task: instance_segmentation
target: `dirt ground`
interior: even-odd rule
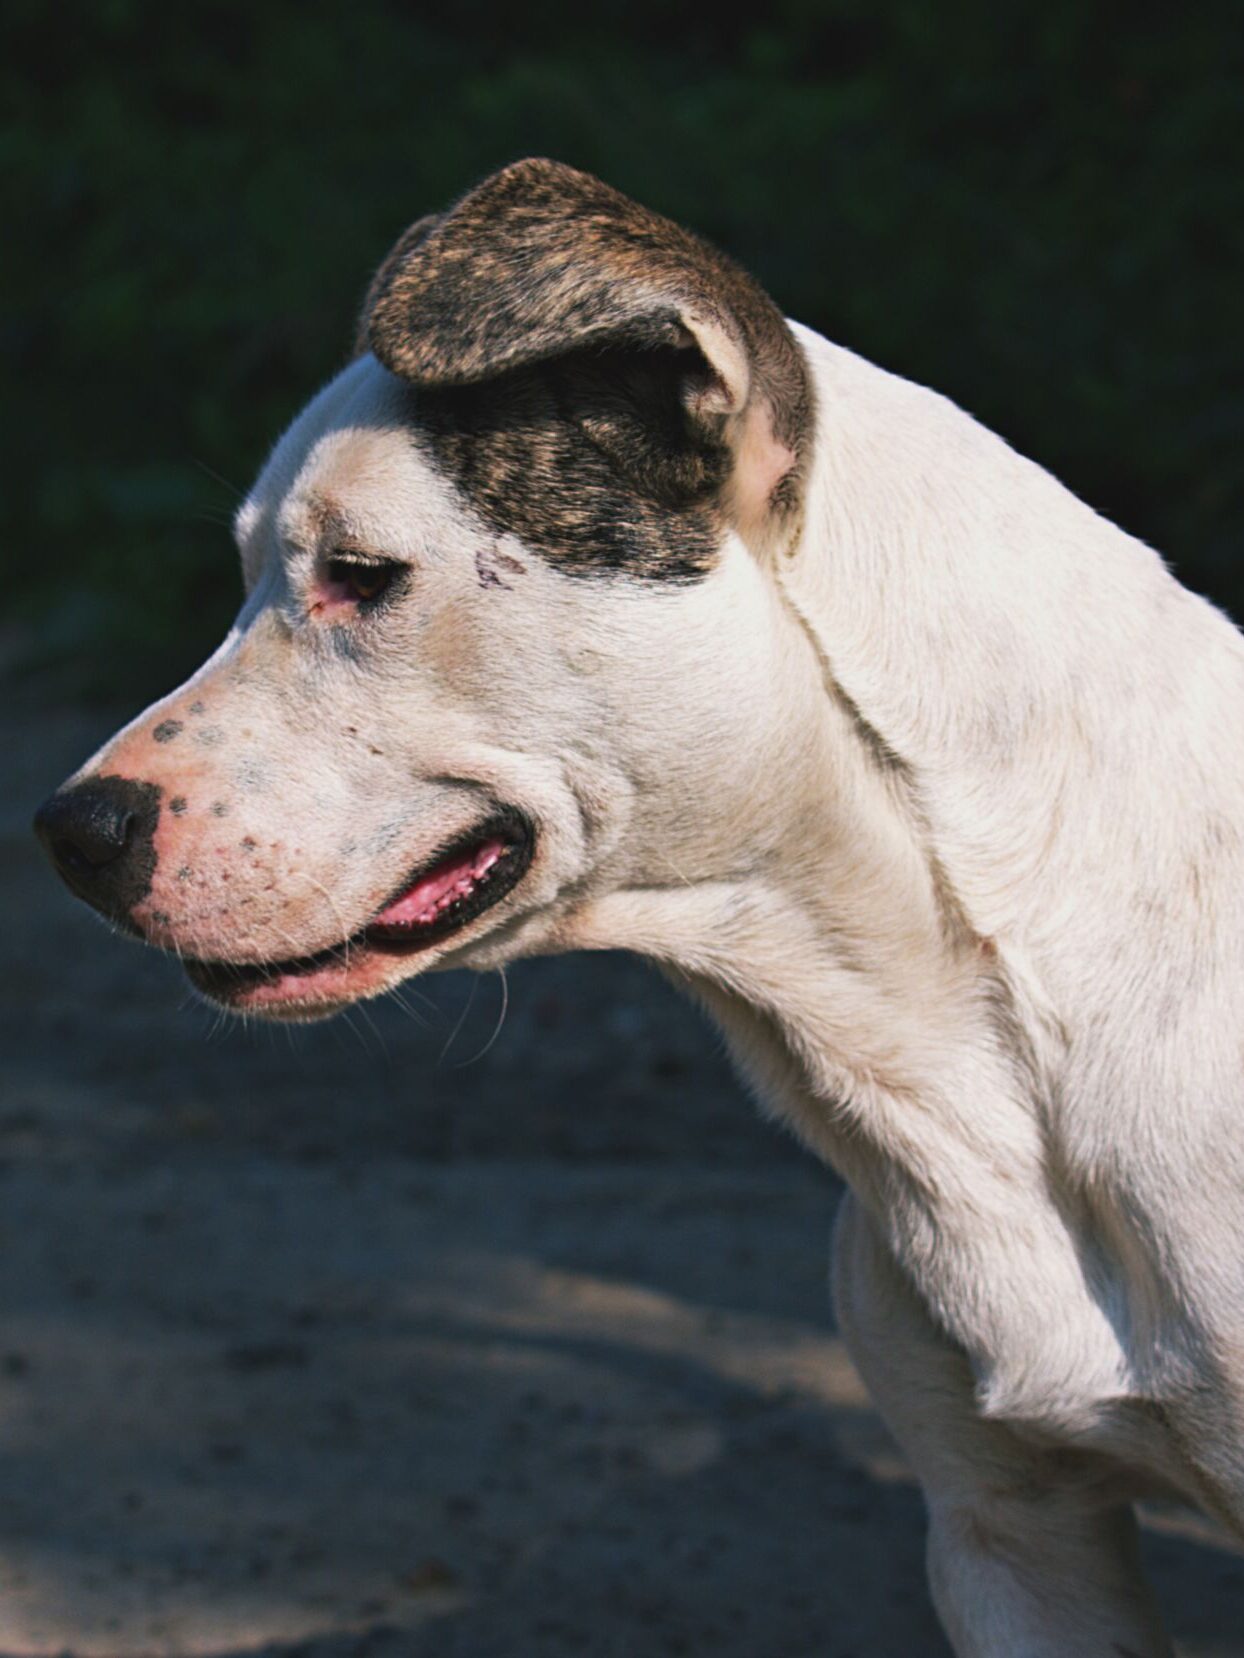
[[[174,964],[113,939],[55,887],[26,830],[31,808],[116,723],[115,715],[22,708],[5,716],[0,990],[0,1658],[47,1654],[315,1658],[621,1658],[710,1653],[721,1658],[946,1658],[922,1582],[922,1507],[906,1469],[870,1410],[832,1327],[824,1279],[835,1182],[757,1115],[729,1074],[714,1034],[653,975],[622,957],[530,964],[509,973],[504,1020],[499,981],[423,980],[415,1018],[390,1005],[305,1033],[224,1028],[190,998]],[[1172,1509],[1148,1516],[1145,1549],[1172,1626],[1189,1658],[1244,1658],[1244,1564],[1200,1521]]]

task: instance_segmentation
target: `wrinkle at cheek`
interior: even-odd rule
[[[403,843],[410,833],[410,823],[407,817],[383,824],[361,842],[363,854],[370,858],[379,858]],[[358,843],[351,840],[350,844],[353,848]]]

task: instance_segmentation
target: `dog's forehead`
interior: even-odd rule
[[[417,559],[433,547],[511,536],[565,575],[683,584],[700,580],[719,560],[725,527],[713,498],[700,488],[675,504],[638,485],[656,440],[637,430],[625,395],[636,387],[614,384],[605,360],[521,370],[478,385],[413,388],[367,354],[355,360],[308,405],[277,444],[234,524],[248,578],[281,543],[321,545],[339,524],[345,541]],[[621,423],[607,456],[592,427],[592,418]],[[571,391],[587,399],[580,419],[566,413]]]
[[[261,557],[272,539],[318,544],[340,527],[343,536],[373,545],[377,551],[403,552],[406,539],[428,540],[442,535],[452,520],[460,533],[465,527],[462,503],[418,437],[410,390],[368,355],[355,360],[307,405],[277,443],[235,519],[235,533],[245,555]]]

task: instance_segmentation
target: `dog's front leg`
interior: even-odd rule
[[[983,1419],[977,1412],[968,1361],[939,1330],[907,1282],[858,1201],[849,1195],[843,1205],[835,1237],[834,1292],[840,1326],[871,1396],[922,1482],[930,1517],[928,1564],[933,1600],[958,1658],[1169,1658],[1173,1651],[1138,1565],[1133,1512],[1104,1495],[1088,1464],[1076,1453],[1031,1447],[1003,1425]]]

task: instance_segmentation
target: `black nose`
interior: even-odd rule
[[[76,894],[115,919],[121,919],[149,892],[156,861],[154,833],[159,814],[159,786],[114,776],[102,776],[58,791],[37,811],[33,828],[62,878]]]

